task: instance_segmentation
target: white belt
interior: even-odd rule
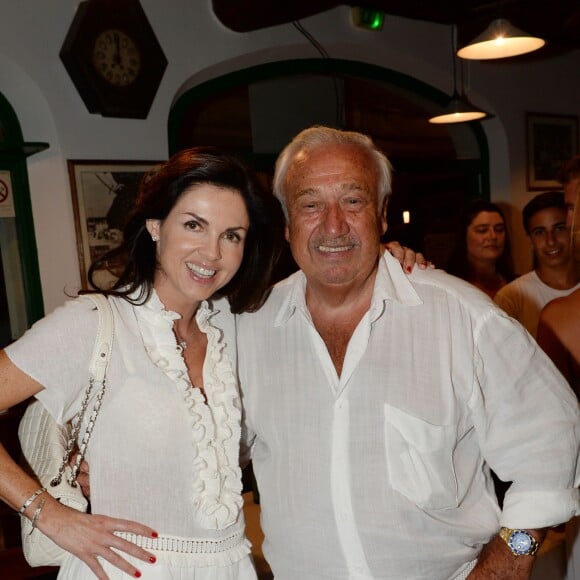
[[[173,536],[161,536],[154,538],[123,532],[115,532],[116,535],[134,544],[147,550],[152,550],[164,552],[171,552],[187,554],[217,554],[226,552],[240,545],[244,540],[244,532],[240,531],[232,535],[221,539],[191,539]]]
[[[477,563],[477,559],[467,564],[467,565],[460,573],[452,578],[452,580],[465,580],[469,574],[473,569]]]

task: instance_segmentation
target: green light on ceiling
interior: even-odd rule
[[[383,11],[357,7],[353,9],[353,19],[355,26],[374,31],[382,30],[384,22],[385,14]]]

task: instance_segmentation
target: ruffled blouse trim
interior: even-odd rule
[[[173,322],[180,318],[180,314],[166,309],[154,290],[147,303],[134,309],[140,328],[145,347],[153,363],[167,375],[181,392],[192,419],[194,478],[192,487],[194,516],[202,528],[215,530],[227,528],[237,521],[243,505],[241,475],[239,464],[239,447],[241,435],[241,404],[232,362],[225,349],[223,332],[211,324],[211,319],[217,312],[212,310],[206,301],[202,302],[196,314],[196,320],[200,330],[206,334],[208,343],[206,357],[203,368],[204,387],[207,403],[200,389],[191,384],[181,348],[177,343],[173,329]]]

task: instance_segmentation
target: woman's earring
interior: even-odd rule
[[[153,242],[158,242],[159,239],[157,235],[153,233],[151,237]]]

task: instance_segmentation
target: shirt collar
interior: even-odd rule
[[[309,316],[305,300],[306,282],[306,278],[302,271],[299,270],[280,283],[279,286],[289,286],[289,289],[281,303],[274,321],[274,326],[281,326],[287,323],[297,309],[302,311]]]
[[[371,302],[370,315],[372,321],[378,318],[384,310],[385,302],[392,301],[405,306],[413,306],[422,304],[422,301],[413,286],[408,275],[404,273],[399,261],[388,252],[384,252],[379,259],[377,274]],[[275,318],[274,326],[284,325],[294,314],[298,310],[302,311],[306,316],[310,317],[305,300],[306,278],[302,271],[298,271],[279,284],[290,288],[281,303]]]

